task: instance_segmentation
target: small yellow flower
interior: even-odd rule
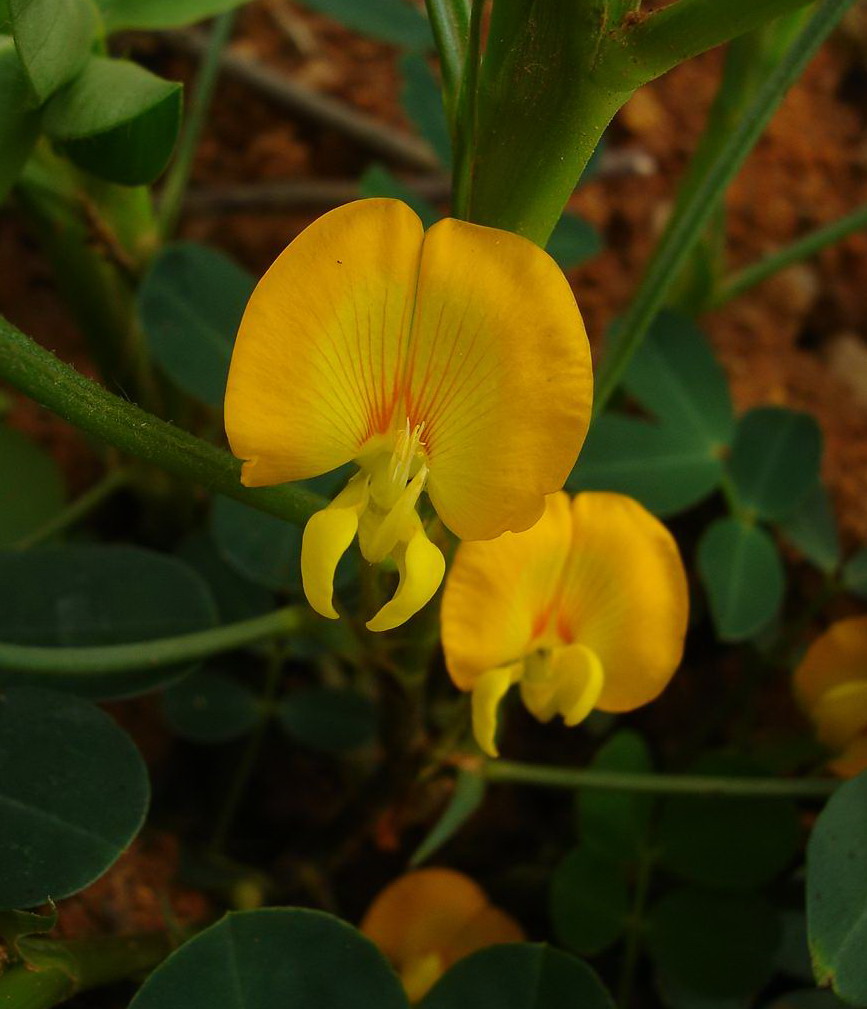
[[[377,632],[397,626],[423,607],[437,590],[445,569],[442,554],[428,539],[415,508],[424,489],[444,524],[462,539],[485,539],[530,527],[542,513],[545,495],[560,488],[576,459],[589,423],[593,379],[587,337],[567,280],[550,257],[526,238],[446,218],[425,233],[417,215],[399,200],[370,199],[343,206],[318,219],[287,247],[256,287],[242,321],[231,364],[225,404],[226,428],[233,452],[245,461],[241,481],[251,487],[315,477],[355,459],[360,469],[339,496],[307,524],[302,544],[302,579],[309,602],[321,615],[337,618],[332,599],[335,566],[357,534],[362,555],[373,564],[392,557],[401,575],[397,593],[367,625]]]
[[[626,712],[650,702],[665,688],[681,660],[688,616],[687,581],[677,546],[665,527],[634,500],[615,493],[584,492],[572,499],[562,492],[548,496],[544,515],[532,529],[517,534],[507,533],[491,542],[461,544],[447,579],[442,604],[442,636],[447,668],[458,689],[472,692],[474,734],[484,753],[498,756],[495,740],[497,709],[512,684],[519,684],[523,702],[535,717],[546,722],[559,713],[569,727],[579,723],[595,708],[609,712]]]
[[[867,615],[838,621],[814,641],[795,672],[794,679],[795,692],[801,704],[815,725],[819,740],[832,751],[840,755],[827,765],[835,773],[843,777],[852,777],[867,768]]]
[[[391,962],[400,976],[410,1002],[419,1001],[446,970],[459,960],[482,948],[496,944],[522,941],[524,937],[521,927],[507,914],[492,905],[480,887],[467,876],[446,868],[428,868],[409,873],[395,880],[378,895],[366,913],[360,930],[375,943]]]

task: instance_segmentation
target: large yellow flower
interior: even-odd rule
[[[630,711],[654,699],[665,688],[681,659],[688,617],[687,581],[677,546],[663,525],[635,501],[620,494],[585,492],[571,500],[562,492],[549,496],[543,517],[532,529],[486,542],[461,544],[447,579],[442,604],[442,636],[448,670],[458,689],[472,692],[473,728],[480,747],[491,756],[498,756],[495,740],[497,708],[512,684],[519,684],[524,703],[534,716],[546,722],[559,713],[570,727],[579,723],[595,708],[610,712]]]
[[[522,928],[511,916],[491,904],[485,893],[473,880],[461,873],[447,868],[427,868],[411,872],[396,879],[378,895],[366,913],[360,927],[362,932],[375,942],[398,972],[410,1002],[418,1002],[446,970],[460,960],[478,950],[492,945],[522,941],[524,936]]]
[[[839,755],[828,764],[831,770],[843,777],[852,777],[867,768],[867,616],[839,620],[813,642],[795,672],[794,683],[798,699],[816,726],[819,741]]]
[[[241,481],[253,487],[310,478],[356,460],[360,469],[337,498],[308,522],[303,538],[302,577],[309,602],[323,616],[337,617],[332,600],[335,567],[357,533],[363,557],[374,564],[393,557],[401,576],[397,593],[367,625],[377,631],[397,626],[422,607],[435,593],[445,570],[441,551],[428,540],[415,508],[424,489],[444,524],[462,539],[484,539],[529,528],[542,514],[545,495],[560,488],[576,459],[590,419],[592,373],[586,333],[567,281],[551,258],[525,238],[446,218],[425,233],[417,215],[400,201],[372,199],[346,205],[319,218],[286,248],[256,287],[242,321],[231,364],[225,405],[226,427],[233,453],[245,460]]]

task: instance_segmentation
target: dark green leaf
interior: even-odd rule
[[[405,48],[427,50],[432,47],[433,40],[426,18],[408,0],[366,0],[362,5],[356,0],[302,0],[304,6],[330,17],[346,27],[361,33]]]
[[[13,546],[17,541],[38,529],[57,514],[63,506],[65,494],[62,479],[53,459],[20,433],[0,425],[0,549]]]
[[[688,990],[713,997],[732,997],[749,995],[762,987],[772,974],[780,935],[780,925],[777,913],[764,899],[756,895],[677,889],[666,894],[652,910],[649,919],[648,939],[652,956],[661,975]]]
[[[359,748],[373,741],[377,728],[377,710],[369,698],[349,689],[335,689],[323,687],[295,689],[281,700],[278,707],[278,717],[285,730],[297,741],[310,748],[327,752],[341,752]]]
[[[221,253],[192,241],[165,246],[155,257],[138,291],[137,313],[153,357],[183,391],[214,407],[222,407],[228,370],[237,329],[255,283],[252,276]]]
[[[183,945],[152,973],[129,1006],[134,1009],[327,1009],[408,1009],[400,982],[376,947],[352,927],[324,913],[309,910],[272,908],[230,914]]]
[[[119,184],[134,185],[150,183],[160,175],[169,160],[179,131],[181,110],[181,85],[157,77],[132,62],[95,56],[90,58],[81,73],[65,88],[53,96],[45,107],[43,122],[46,133],[62,145],[65,152],[76,164],[95,175]]]
[[[452,795],[442,814],[430,832],[411,857],[409,865],[415,867],[421,864],[429,858],[454,836],[475,813],[483,801],[486,789],[485,781],[480,776],[469,771],[459,770]]]
[[[612,999],[591,968],[578,958],[542,944],[517,943],[496,946],[484,949],[459,962],[444,975],[420,1004],[420,1009],[554,1009],[576,1006],[582,1009],[613,1009]]]
[[[31,907],[69,895],[88,885],[109,868],[141,828],[150,795],[145,766],[133,743],[111,718],[84,700],[47,691],[18,686],[0,691],[0,908]]]
[[[562,270],[567,271],[576,267],[601,252],[602,242],[599,233],[591,224],[575,214],[566,212],[562,215],[549,238],[546,248],[547,252],[555,259]]]
[[[662,976],[658,974],[656,978],[656,985],[662,1002],[666,1009],[749,1009],[751,1001],[750,996],[717,996],[699,993],[684,987],[671,978]]]
[[[605,950],[618,940],[624,931],[630,908],[630,891],[624,867],[584,844],[574,848],[557,867],[552,875],[549,893],[549,910],[554,932],[559,942],[570,950],[585,956],[593,956]]]
[[[732,518],[718,519],[706,530],[699,543],[697,559],[698,569],[708,594],[712,614],[718,635],[724,640],[734,641],[746,639],[759,632],[773,620],[781,605],[785,584],[785,574],[776,545],[765,531]]]
[[[867,598],[867,548],[861,548],[846,563],[843,569],[842,578],[844,584],[848,590],[862,598]]]
[[[300,565],[303,530],[299,527],[230,499],[217,497],[211,514],[211,534],[221,556],[229,565],[246,578],[272,590],[298,594],[302,591]],[[347,466],[299,485],[331,498],[347,481]],[[335,586],[342,589],[351,582],[357,569],[356,549],[352,546],[338,566]]]
[[[63,647],[131,643],[201,631],[216,625],[216,608],[208,588],[192,570],[177,559],[136,548],[121,546],[69,546],[34,550],[26,553],[0,553],[0,640],[13,644]],[[191,671],[191,666],[154,671],[146,668],[119,674],[37,674],[40,685],[98,699],[131,696],[159,688]],[[33,681],[36,673],[0,673],[0,685]]]
[[[451,142],[441,94],[440,83],[424,55],[420,53],[411,53],[404,56],[400,64],[404,82],[401,94],[401,100],[405,113],[421,135],[431,146],[445,169],[450,171],[452,159]]]
[[[690,882],[727,889],[755,888],[769,882],[791,863],[799,844],[798,809],[792,799],[768,798],[761,801],[713,796],[669,796],[663,803],[657,835],[661,862],[670,871]],[[699,775],[740,776],[759,776],[765,772],[748,760],[734,755],[706,755],[691,768],[691,773]]]
[[[262,717],[257,698],[249,689],[232,677],[211,669],[191,674],[181,682],[167,688],[163,695],[163,709],[170,727],[183,738],[206,744],[225,742],[247,734]]]
[[[846,1004],[842,1001],[829,989],[809,988],[786,993],[769,1004],[765,1009],[845,1009]]]
[[[38,110],[31,108],[28,82],[11,39],[0,37],[0,121],[0,201],[2,201],[16,180],[31,152],[39,135],[40,117]]]
[[[208,585],[216,602],[221,622],[228,623],[245,620],[268,613],[274,608],[275,602],[273,594],[265,588],[242,577],[221,558],[210,536],[204,530],[189,535],[181,544],[177,552],[178,556],[201,576]]]
[[[300,559],[303,530],[297,526],[244,505],[232,499],[217,496],[214,503],[211,519],[211,534],[222,558],[242,576],[273,591],[301,593]]]
[[[684,443],[702,447],[710,457],[719,458],[721,449],[731,441],[734,425],[733,410],[726,376],[714,356],[702,331],[687,317],[666,310],[658,316],[633,358],[625,379],[626,389],[653,415],[678,430]]]
[[[715,490],[722,474],[722,463],[704,447],[696,444],[688,433],[674,426],[650,423],[632,416],[605,414],[594,421],[575,467],[566,482],[568,490],[599,490],[614,491],[632,496],[657,515],[668,516],[679,512],[699,502]]]
[[[443,216],[426,200],[418,195],[384,167],[378,164],[372,164],[366,169],[359,182],[360,195],[366,198],[381,197],[402,200],[416,212],[427,230]]]
[[[78,74],[87,62],[98,27],[97,11],[91,0],[8,0],[15,43],[22,63],[39,103],[44,103],[52,94]]]
[[[807,852],[807,908],[809,941],[816,978],[819,984],[831,984],[835,992],[848,1003],[860,1006],[867,1004],[867,841],[867,771],[841,786],[831,798],[819,817],[810,839]]]
[[[97,0],[97,5],[101,10],[108,32],[135,29],[158,29],[180,27],[197,22],[240,6],[245,0]]]
[[[583,844],[610,858],[627,862],[636,862],[645,850],[654,800],[650,795],[587,788],[578,790],[577,807],[580,836]],[[616,733],[597,751],[590,765],[592,769],[634,774],[651,772],[652,768],[651,758],[642,737],[632,730],[625,729]]]
[[[781,530],[786,539],[796,547],[804,557],[826,574],[832,574],[841,562],[841,545],[833,505],[827,490],[821,482],[817,482],[802,501],[798,508],[781,526]]]
[[[737,497],[741,506],[768,520],[782,520],[793,514],[818,480],[822,453],[822,436],[815,419],[808,414],[779,407],[762,407],[748,412],[738,420],[729,466]]]
[[[331,620],[323,618],[318,620],[311,620],[285,643],[287,656],[304,662],[317,661],[326,656],[345,658],[355,665],[362,653],[357,636],[346,620]]]

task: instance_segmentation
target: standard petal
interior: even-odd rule
[[[572,525],[568,495],[561,492],[548,496],[544,513],[536,525],[521,534],[506,533],[492,541],[462,543],[457,550],[446,580],[441,613],[442,637],[447,667],[453,681],[462,690],[471,690],[477,678],[488,670],[513,662],[525,654],[546,630],[559,580],[570,547]]]
[[[336,568],[341,558],[352,542],[358,530],[359,516],[367,504],[369,479],[364,474],[357,474],[331,504],[313,515],[305,527],[302,539],[301,563],[302,581],[305,594],[312,608],[322,616],[336,620],[339,616],[333,605],[333,587]]]
[[[521,941],[524,937],[519,925],[506,914],[490,904],[486,895],[472,879],[453,870],[442,868],[429,868],[406,874],[393,882],[378,895],[362,920],[361,931],[376,943],[398,970],[411,1002],[417,1001],[443,972],[456,961],[483,947],[503,942]]]
[[[365,914],[360,926],[361,931],[371,939],[393,963],[398,965],[431,951],[447,948],[454,938],[489,903],[484,891],[471,879],[453,870],[442,868],[431,868],[411,872],[401,876],[380,892]]]
[[[523,662],[490,670],[479,677],[473,686],[471,703],[473,732],[477,743],[484,753],[494,758],[500,755],[496,743],[497,718],[499,706],[512,684],[519,680],[523,667]]]
[[[814,641],[796,670],[794,679],[795,689],[801,703],[811,713],[827,690],[847,682],[857,680],[867,681],[867,615],[837,621]]]
[[[523,941],[526,937],[524,931],[515,919],[495,906],[487,905],[477,913],[458,933],[450,946],[446,960],[447,967],[480,949],[493,945]]]
[[[421,424],[430,467],[427,491],[443,522],[463,540],[491,539],[508,530],[528,529],[542,514],[544,495],[560,490],[581,448],[589,422],[592,396],[592,368],[586,332],[568,282],[552,259],[530,241],[510,233],[449,219],[437,223],[425,236],[409,350],[406,397],[410,425]]]
[[[246,460],[241,480],[250,487],[296,480],[327,472],[357,456],[362,445],[373,435],[389,430],[405,370],[405,353],[416,288],[423,233],[421,222],[410,208],[396,200],[370,199],[345,205],[317,219],[284,250],[256,287],[244,314],[232,357],[225,404],[226,429],[234,455]]]
[[[392,629],[402,624],[422,609],[431,599],[441,584],[445,571],[445,560],[439,548],[429,540],[420,521],[416,516],[417,529],[407,544],[398,546],[396,554],[400,576],[399,584],[394,596],[366,625],[370,631],[379,632]]]
[[[630,711],[654,699],[665,688],[680,662],[688,620],[688,596],[687,581],[679,551],[671,535],[661,523],[633,499],[614,493],[587,492],[577,495],[572,504],[573,542],[564,573],[558,628],[567,640],[582,644],[596,654],[604,672],[604,684],[596,706],[607,712]]]

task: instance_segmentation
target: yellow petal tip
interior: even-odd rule
[[[356,535],[358,524],[357,510],[354,506],[344,507],[339,506],[340,496],[331,505],[313,515],[306,525],[302,539],[301,562],[302,584],[309,604],[319,614],[330,619],[337,619],[339,615],[333,605],[333,590],[335,573],[338,563]]]
[[[500,755],[495,739],[499,706],[512,684],[519,676],[522,669],[522,662],[511,665],[495,668],[483,674],[472,689],[472,724],[474,737],[481,750],[490,757],[496,758]]]
[[[424,607],[437,591],[445,574],[445,561],[441,551],[428,539],[419,521],[416,531],[404,548],[396,557],[400,574],[400,582],[393,598],[381,608],[377,614],[366,623],[368,630],[377,633],[393,629],[407,621]]]

